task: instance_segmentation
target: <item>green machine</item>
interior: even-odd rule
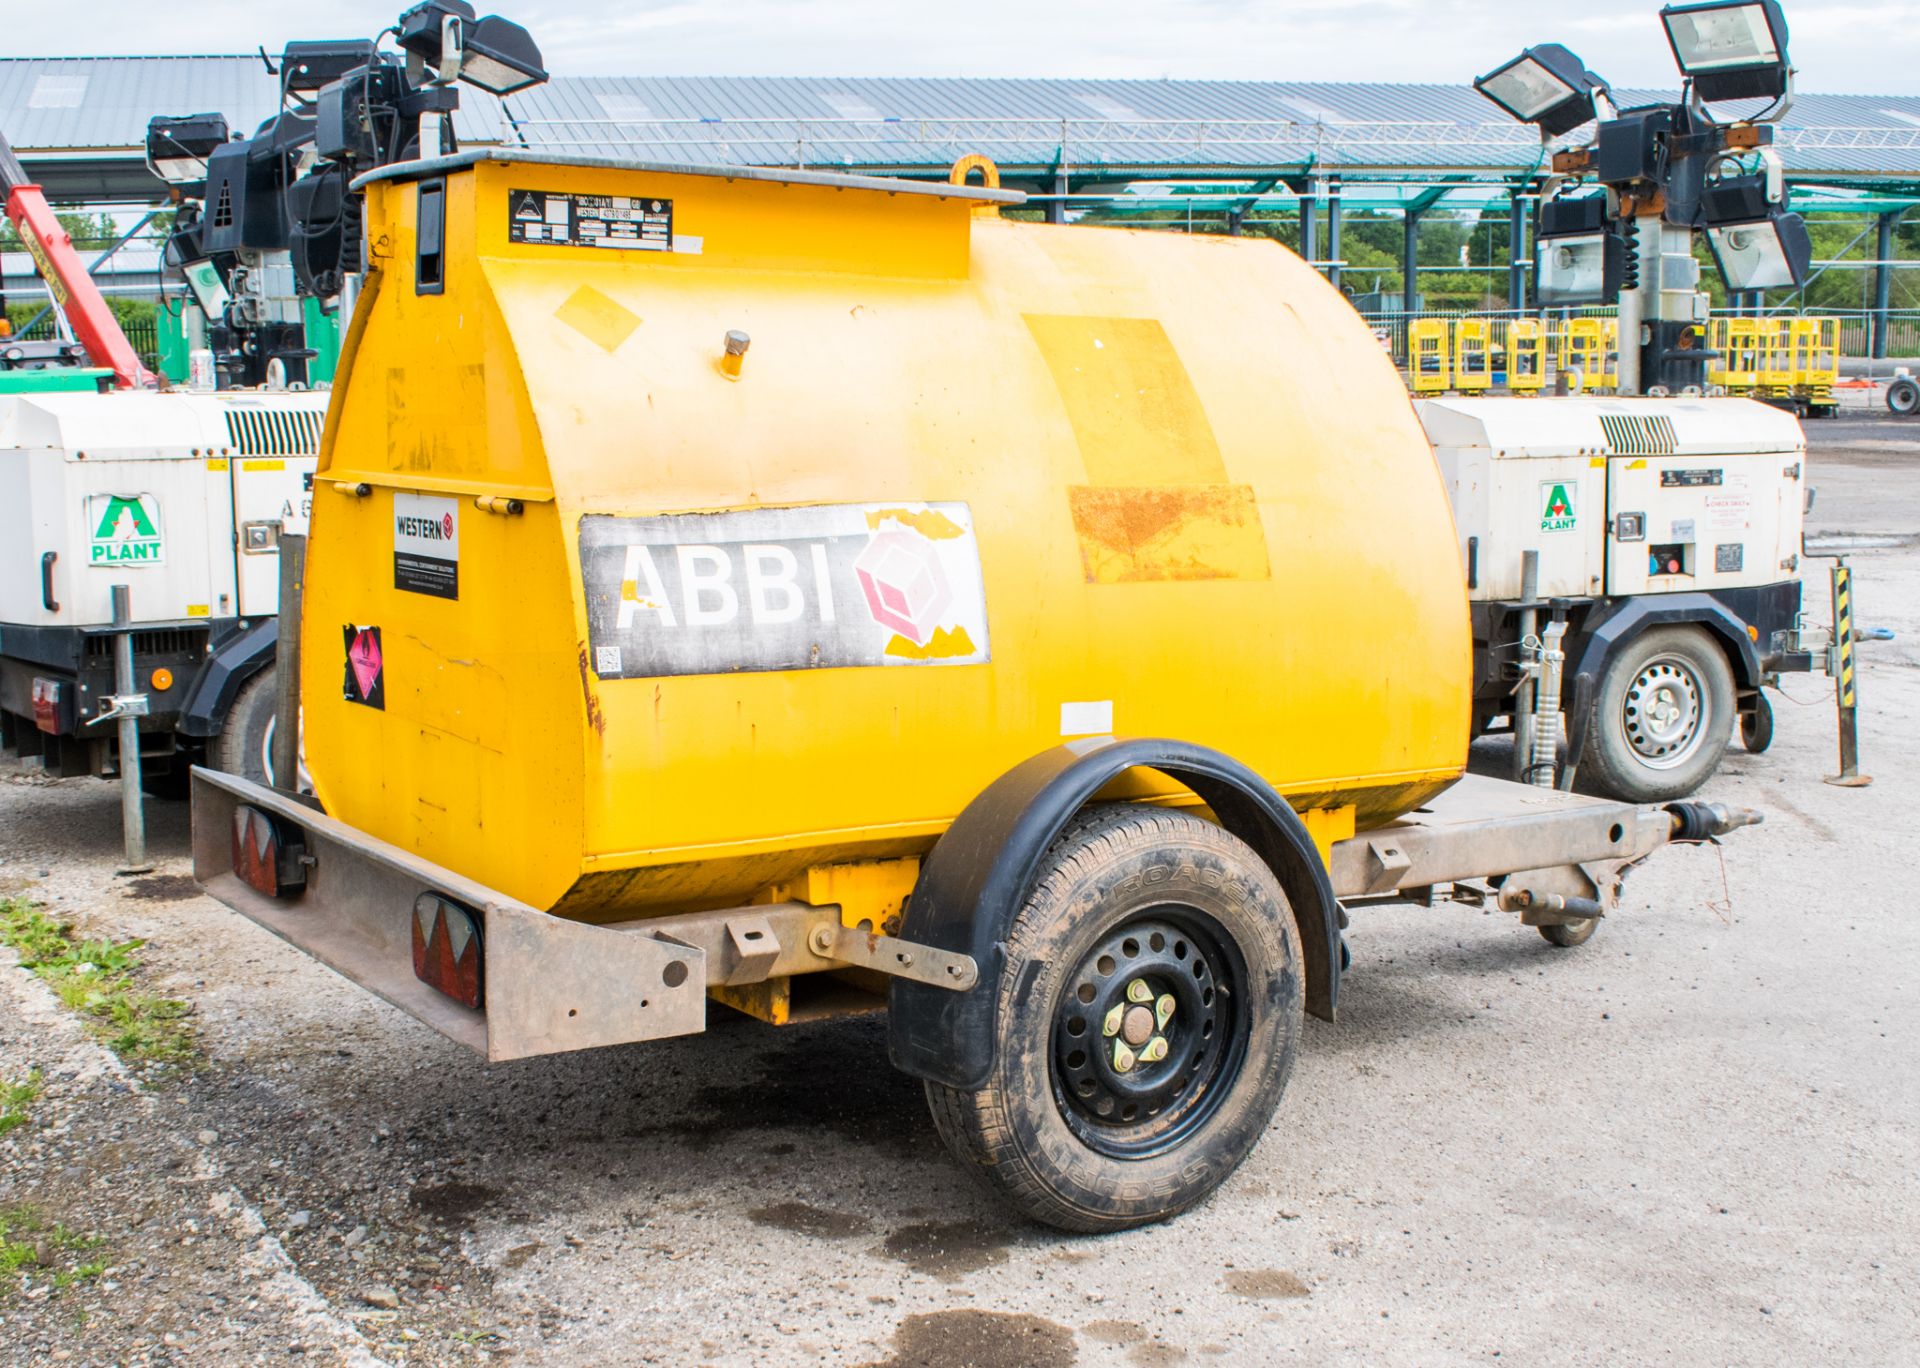
[[[157,369],[171,383],[182,386],[188,382],[194,338],[206,335],[205,316],[197,303],[187,297],[177,296],[162,301],[157,314]],[[306,346],[315,353],[306,366],[309,385],[331,384],[340,348],[339,312],[325,309],[320,300],[307,295],[300,300]]]

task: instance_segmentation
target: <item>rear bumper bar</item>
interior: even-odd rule
[[[705,1026],[708,973],[704,949],[552,916],[349,826],[279,792],[197,767],[192,772],[194,876],[210,895],[429,1026],[497,1061],[700,1032]],[[415,899],[430,891],[479,911],[486,984],[482,1009],[467,1009],[413,974],[412,923]],[[232,867],[234,810],[244,803],[303,833],[309,865],[305,891],[283,898],[268,897],[240,879]]]
[[[741,987],[778,977],[858,967],[963,993],[979,982],[977,962],[963,955],[843,925],[840,906],[780,903],[596,925],[555,917],[338,821],[289,795],[197,767],[192,772],[194,876],[210,895],[413,1017],[496,1061],[701,1032],[709,987]],[[1470,776],[1417,812],[1334,845],[1329,872],[1337,896],[1348,901],[1388,900],[1464,880],[1491,879],[1501,883],[1501,900],[1530,923],[1562,922],[1611,910],[1623,872],[1670,841],[1705,839],[1758,817],[1705,804],[1638,806]],[[428,892],[477,912],[485,987],[480,1008],[468,1008],[414,975],[414,902]],[[236,811],[244,806],[267,814],[303,847],[304,889],[271,897],[241,878],[233,866]]]

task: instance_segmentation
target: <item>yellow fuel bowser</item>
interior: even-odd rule
[[[638,164],[488,150],[389,167],[364,178],[371,267],[344,346],[323,444],[301,615],[305,745],[320,808],[232,777],[195,772],[195,874],[220,899],[452,1038],[499,1060],[700,1031],[711,1000],[780,1024],[886,1003],[892,1062],[922,1079],[947,1146],[1026,1213],[1069,1230],[1111,1229],[1167,1217],[1211,1192],[1264,1133],[1298,1049],[1303,1012],[1335,1013],[1343,906],[1484,878],[1475,895],[1543,926],[1590,925],[1610,907],[1622,871],[1677,834],[1725,825],[1719,818],[1461,778],[1467,754],[1471,658],[1468,610],[1446,492],[1394,366],[1341,295],[1273,242],[1010,222],[987,212],[1015,193],[811,173]]]

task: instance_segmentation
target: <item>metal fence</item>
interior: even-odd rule
[[[158,334],[157,319],[151,315],[142,317],[121,318],[120,326],[142,361],[150,370],[158,367]],[[23,327],[29,315],[15,320],[16,336],[24,340],[50,340],[58,336],[56,321],[50,312],[29,328]]]
[[[1613,318],[1617,312],[1611,306],[1579,309],[1517,310],[1424,309],[1415,311],[1363,312],[1361,316],[1401,368],[1408,367],[1410,352],[1409,335],[1412,323],[1434,318],[1451,322],[1464,318],[1483,319],[1492,324],[1492,343],[1503,348],[1507,326],[1518,319],[1536,319],[1544,321],[1549,341],[1549,367],[1558,348],[1553,344],[1564,331],[1566,322],[1576,318]]]
[[[1408,334],[1411,323],[1424,319],[1482,318],[1492,323],[1495,345],[1503,343],[1506,325],[1517,319],[1542,319],[1550,341],[1556,341],[1571,318],[1615,318],[1615,308],[1604,308],[1511,310],[1426,309],[1413,311],[1362,311],[1361,316],[1403,369],[1409,364]],[[1840,319],[1839,348],[1842,357],[1867,357],[1871,346],[1873,311],[1807,307],[1803,309],[1770,309],[1763,316],[1774,318],[1831,317]],[[1920,357],[1920,310],[1900,310],[1889,313],[1887,354],[1892,358]],[[1734,310],[1714,310],[1714,317],[1735,316]],[[1558,346],[1549,346],[1549,367]]]

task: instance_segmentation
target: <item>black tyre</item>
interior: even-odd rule
[[[276,670],[271,665],[255,675],[243,685],[225,719],[221,732],[208,743],[209,767],[261,784],[271,784],[268,747],[277,706]]]
[[[1770,702],[1762,691],[1754,696],[1752,710],[1741,715],[1741,732],[1744,748],[1750,753],[1757,754],[1764,753],[1772,743],[1774,735],[1774,714]]]
[[[1302,1032],[1304,987],[1300,940],[1289,903],[1267,866],[1235,836],[1200,818],[1163,809],[1123,804],[1091,808],[1051,848],[1038,883],[1011,929],[998,985],[996,1064],[988,1085],[976,1092],[926,1085],[936,1127],[950,1151],[1025,1214],[1076,1233],[1118,1230],[1168,1218],[1204,1199],[1238,1167],[1265,1132],[1294,1064]]]
[[[1607,665],[1588,717],[1588,738],[1582,770],[1587,786],[1601,795],[1632,802],[1667,802],[1689,795],[1715,771],[1729,743],[1736,714],[1733,678],[1725,654],[1705,630],[1688,624],[1650,628],[1618,648]]]
[[[1594,917],[1567,923],[1542,925],[1537,928],[1542,937],[1555,946],[1562,948],[1572,948],[1585,944],[1597,930],[1601,919]]]
[[[1899,377],[1890,382],[1886,395],[1887,406],[1893,413],[1903,416],[1910,416],[1920,409],[1920,383],[1909,377]]]

